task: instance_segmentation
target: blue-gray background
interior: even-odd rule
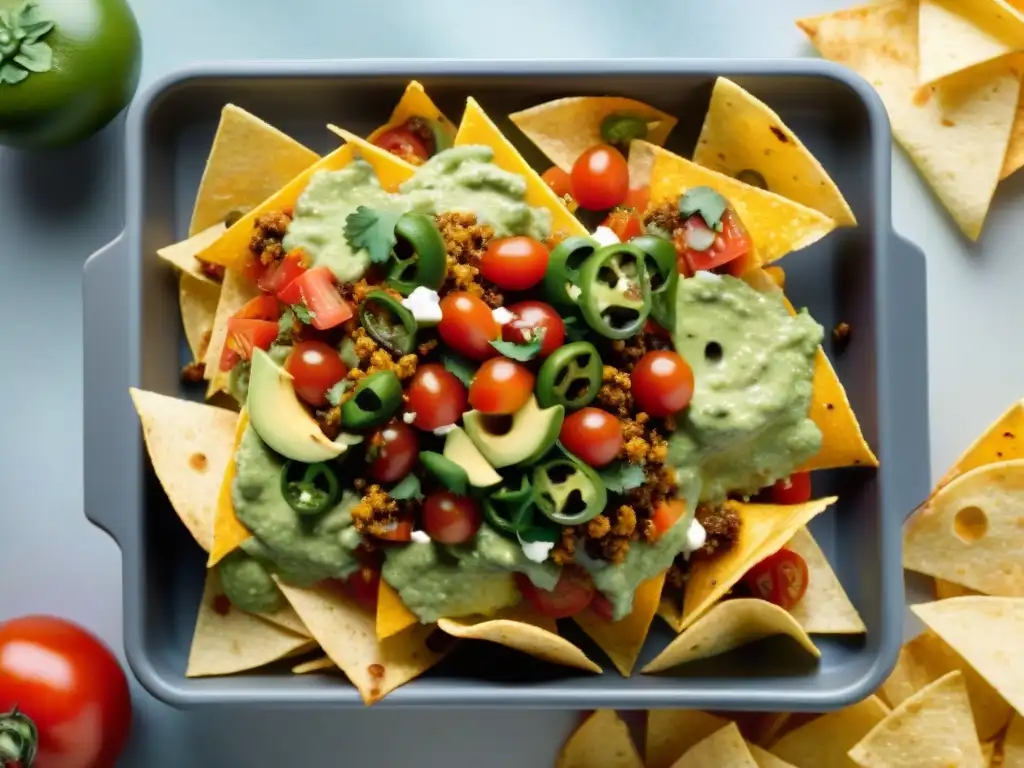
[[[0,401],[0,619],[29,612],[61,613],[91,628],[121,652],[121,555],[110,539],[87,523],[82,513],[80,275],[84,258],[118,234],[124,220],[120,123],[79,148],[32,156],[0,149],[0,304],[6,320],[0,348],[6,361]],[[787,57],[813,54],[792,20],[854,4],[840,0],[649,0],[632,4],[618,0],[392,0],[388,2],[361,0],[133,0],[144,39],[143,88],[164,73],[200,61],[282,58],[402,57]],[[135,731],[123,766],[395,766],[547,766],[577,716],[571,712],[397,711],[178,712],[156,702],[135,685]],[[1024,362],[1014,330],[1024,327],[1024,259],[1020,258],[1024,219],[1013,214],[1024,191],[1020,178],[1001,187],[980,244],[964,241],[900,152],[894,154],[894,220],[898,230],[922,247],[928,256],[932,470],[940,473],[990,420],[1024,392]]]

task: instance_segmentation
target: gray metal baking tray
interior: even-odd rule
[[[323,153],[337,145],[325,126],[329,120],[363,135],[384,122],[409,79],[419,79],[450,118],[458,120],[466,96],[474,95],[538,168],[547,164],[503,115],[562,95],[615,94],[642,99],[681,118],[668,146],[686,154],[692,151],[716,75],[727,75],[771,105],[808,145],[837,182],[861,222],[785,259],[788,294],[797,306],[806,305],[826,328],[843,319],[854,329],[849,349],[834,362],[867,437],[881,459],[881,468],[836,470],[815,478],[815,493],[839,493],[840,503],[811,527],[869,628],[865,637],[815,637],[824,654],[816,666],[787,653],[787,645],[765,640],[672,677],[635,675],[625,680],[613,669],[600,676],[581,676],[485,643],[463,648],[435,669],[388,696],[378,706],[469,706],[575,708],[689,707],[734,710],[828,710],[855,701],[875,689],[894,664],[902,634],[901,522],[928,491],[925,269],[922,253],[893,234],[890,219],[890,134],[884,107],[868,85],[846,69],[818,60],[428,61],[369,60],[212,65],[165,77],[136,100],[127,123],[127,223],[123,235],[87,261],[84,283],[85,504],[87,517],[111,534],[123,552],[125,649],[131,668],[150,693],[174,705],[362,705],[355,689],[332,678],[270,671],[220,678],[186,679],[183,674],[203,577],[204,557],[175,517],[150,467],[127,390],[131,385],[178,396],[183,337],[178,319],[176,279],[153,255],[157,248],[183,237],[221,106],[233,101]],[[672,632],[657,618],[637,669],[668,641]],[[604,656],[581,635],[572,634],[598,660]]]

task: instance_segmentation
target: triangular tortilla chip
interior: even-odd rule
[[[213,539],[207,565],[210,569],[228,554],[233,551],[252,535],[244,525],[237,518],[232,497],[232,488],[237,472],[237,467],[234,458],[249,423],[248,411],[244,407],[237,417],[233,437],[230,459],[224,468],[221,482],[219,486],[213,528]]]
[[[668,594],[663,594],[657,610],[657,615],[663,619],[671,627],[678,633],[682,628],[682,592],[677,594],[675,588]]]
[[[642,669],[643,674],[662,672],[692,661],[712,657],[770,636],[782,634],[788,635],[815,658],[820,658],[821,653],[804,630],[787,611],[769,602],[758,599],[739,598],[720,602],[676,637],[650,662]]]
[[[456,131],[455,127],[436,106],[426,93],[422,85],[416,81],[410,81],[387,122],[368,136],[367,141],[372,143],[384,133],[394,128],[404,125],[410,118],[417,117],[429,119],[440,123],[441,127],[454,137]]]
[[[934,579],[934,590],[936,599],[940,600],[950,598],[983,594],[977,591],[956,583],[942,579]]]
[[[601,134],[602,120],[611,115],[619,115],[639,118],[648,124],[647,141],[658,146],[664,145],[670,132],[678,122],[676,117],[634,99],[608,96],[563,97],[509,115],[510,120],[558,167],[567,172],[582,153],[593,146],[606,143]],[[636,183],[631,177],[631,183],[636,187]]]
[[[836,501],[836,496],[796,505],[763,505],[729,502],[741,519],[739,534],[735,543],[726,553],[711,559],[697,559],[693,562],[685,592],[682,628],[687,627],[722,599],[753,565],[782,548],[798,530]]]
[[[736,724],[731,722],[704,739],[690,749],[673,764],[671,768],[758,768]]]
[[[758,768],[798,768],[790,763],[775,756],[766,750],[754,744],[747,742],[747,747]]]
[[[418,619],[405,605],[396,591],[381,578],[379,585],[375,629],[378,640],[382,640],[397,634],[411,626],[418,623]]]
[[[809,574],[807,590],[799,603],[789,610],[790,615],[810,634],[857,634],[866,632],[865,626],[824,554],[808,530],[804,528],[799,530],[785,546],[803,557],[807,565]]]
[[[960,768],[986,768],[972,717],[966,688],[959,670],[949,673],[901,703],[850,750],[849,756],[856,764],[865,768],[918,768],[922,766],[956,766]]]
[[[332,124],[328,124],[328,129],[354,148],[356,156],[362,158],[373,166],[380,184],[386,191],[396,192],[400,184],[408,180],[416,172],[416,167],[399,157],[375,145],[360,137]]]
[[[227,327],[229,319],[250,300],[258,295],[258,288],[242,272],[227,268],[225,274],[205,356],[203,362],[205,367],[204,377],[208,382],[206,398],[209,399],[219,392],[226,391],[230,372],[220,371],[220,360],[227,337]]]
[[[938,482],[932,496],[959,476],[979,467],[998,462],[1019,459],[1024,459],[1024,402],[1016,401],[981,434],[957,460]]]
[[[1019,713],[1024,711],[1024,665],[1018,664],[1024,635],[1024,599],[979,596],[955,598],[942,601],[910,606],[911,610],[934,632],[938,635],[995,689]]]
[[[320,158],[317,154],[253,115],[234,105],[229,104],[224,107],[197,196],[189,232],[191,236],[223,221],[232,211],[247,211],[265,199]]]
[[[1020,92],[1020,77],[1002,60],[918,91],[918,12],[916,0],[895,0],[885,3],[856,8],[797,22],[823,57],[849,66],[865,78],[878,92],[888,112],[893,133],[966,236],[975,240],[980,234],[1001,171]]]
[[[195,361],[202,361],[211,336],[217,307],[219,303],[221,287],[219,284],[195,278],[190,274],[183,272],[179,278],[179,306],[186,339]]]
[[[628,165],[630,185],[634,190],[645,186],[649,187],[655,160],[654,154],[650,148],[652,145],[642,141],[631,141],[627,161]]]
[[[254,614],[267,621],[301,636],[308,638],[312,637],[308,630],[303,623],[296,612],[288,604],[284,604],[281,608],[273,612],[261,612]]]
[[[639,768],[645,767],[631,739],[628,726],[613,710],[597,710],[584,721],[569,738],[556,760],[556,768]]]
[[[1006,768],[1024,768],[1024,716],[1017,714],[1013,718],[1003,740],[1002,747],[1002,765]]]
[[[291,672],[297,675],[308,674],[323,671],[338,670],[337,666],[327,655],[319,658],[315,658],[305,662],[303,662],[292,667]]]
[[[771,263],[791,252],[804,248],[821,239],[835,228],[836,222],[819,212],[770,192],[748,185],[733,178],[710,170],[661,148],[642,142],[633,142],[645,144],[654,156],[650,194],[651,206],[669,202],[676,203],[683,192],[696,187],[705,186],[713,188],[725,197],[747,229],[754,246],[751,253],[745,257],[741,272]]]
[[[605,653],[624,677],[629,676],[642,648],[659,603],[667,571],[644,581],[635,590],[631,614],[618,621],[608,621],[587,610],[577,615],[574,620],[583,630]]]
[[[889,710],[875,695],[843,709],[823,715],[787,733],[769,750],[772,754],[796,766],[813,766],[817,768],[855,768],[855,764],[847,758],[847,752],[888,714]]]
[[[156,474],[174,510],[200,546],[207,552],[212,547],[217,494],[224,473],[233,455],[232,444],[237,414],[229,410],[131,388],[130,393],[141,423],[144,441]]]
[[[1006,154],[1000,175],[1000,181],[1008,177],[1024,166],[1024,89],[1018,103],[1018,109],[1013,124]],[[1021,60],[1018,54],[1017,60],[1019,65]]]
[[[645,752],[646,768],[669,768],[680,756],[699,742],[727,725],[729,721],[701,710],[667,710],[655,709],[647,712],[646,747]]]
[[[184,273],[188,274],[196,279],[209,284],[218,285],[215,281],[203,272],[198,261],[195,256],[219,238],[226,230],[224,223],[219,222],[190,237],[186,240],[169,245],[157,250],[157,256]]]
[[[904,527],[904,568],[946,579],[989,595],[1024,598],[1024,459],[986,465],[960,476],[944,488],[909,518]]]
[[[857,220],[838,188],[818,161],[770,107],[730,80],[720,77],[716,81],[709,106],[693,156],[694,163],[728,176],[737,177],[744,171],[753,171],[762,177],[770,191],[820,212],[836,221],[839,226],[854,226]]]
[[[484,145],[494,150],[494,163],[505,170],[523,176],[527,185],[525,200],[530,205],[548,209],[552,215],[552,234],[578,235],[589,236],[589,230],[566,208],[564,203],[541,178],[539,174],[532,168],[486,114],[474,98],[469,97],[454,143],[455,146]]]
[[[918,81],[922,86],[1008,54],[1024,46],[1024,19],[1010,6],[1001,0],[919,0],[918,29],[919,50]]]

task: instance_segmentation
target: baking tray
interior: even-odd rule
[[[922,253],[892,233],[890,218],[890,133],[883,106],[869,86],[847,69],[822,61],[695,60],[429,61],[369,60],[211,65],[163,78],[137,99],[127,120],[127,227],[117,239],[87,261],[84,282],[85,505],[88,518],[111,534],[123,552],[125,650],[133,673],[154,696],[175,705],[362,705],[355,689],[328,676],[293,676],[273,670],[220,678],[186,679],[183,674],[202,585],[204,556],[179,523],[149,466],[128,386],[181,396],[178,374],[184,345],[178,314],[176,277],[153,255],[158,247],[185,237],[194,197],[222,106],[229,101],[248,109],[322,153],[338,145],[325,126],[329,120],[363,135],[384,122],[409,79],[419,79],[448,116],[458,121],[466,95],[474,96],[539,169],[548,164],[503,115],[556,97],[583,94],[630,96],[680,117],[668,147],[690,155],[717,75],[729,76],[772,106],[816,154],[842,190],[860,223],[786,258],[787,292],[797,306],[806,305],[827,330],[842,319],[853,327],[849,348],[833,361],[882,468],[848,469],[815,475],[816,494],[838,493],[840,502],[811,527],[868,628],[866,637],[815,637],[823,656],[816,666],[771,639],[688,668],[681,676],[582,676],[485,643],[464,648],[427,674],[389,695],[378,706],[617,708],[684,707],[733,710],[825,710],[847,705],[876,689],[894,663],[902,636],[903,596],[899,530],[904,517],[928,492],[928,467],[925,270]],[[671,631],[657,618],[637,670],[671,638]],[[580,632],[572,635],[596,660],[604,657]]]

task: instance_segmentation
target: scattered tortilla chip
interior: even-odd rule
[[[292,673],[297,675],[308,674],[321,671],[338,670],[337,665],[327,656],[317,658],[295,665],[291,670]]]
[[[454,137],[456,130],[454,126],[437,107],[426,93],[422,85],[416,81],[410,81],[397,105],[386,123],[368,136],[367,141],[372,143],[384,133],[394,128],[404,125],[410,118],[417,117],[428,119],[438,122],[444,130]]]
[[[1006,55],[1024,46],[1024,18],[1002,0],[920,0],[918,15],[919,32],[918,37],[919,56],[918,73],[919,84],[923,86],[978,65]]]
[[[1016,401],[975,440],[938,482],[932,496],[959,476],[979,467],[998,462],[1019,459],[1024,459],[1024,402]]]
[[[797,768],[797,767],[773,755],[766,750],[754,744],[747,742],[747,747],[758,768]]]
[[[667,570],[659,575],[646,580],[639,585],[634,594],[632,613],[618,621],[608,621],[587,610],[577,615],[574,620],[583,630],[605,653],[624,677],[629,676],[641,651],[660,601]]]
[[[896,707],[849,751],[849,755],[854,763],[865,768],[918,768],[922,766],[956,766],[960,768],[986,768],[972,717],[966,688],[960,671],[953,671],[928,686]]]
[[[328,129],[343,139],[355,149],[356,156],[360,157],[373,166],[381,186],[389,192],[396,192],[400,184],[406,181],[415,173],[416,167],[397,156],[373,144],[368,141],[337,126],[329,124]]]
[[[736,724],[730,722],[691,748],[673,764],[671,768],[758,768]]]
[[[1019,663],[1021,640],[1024,636],[1024,599],[979,596],[958,598],[910,606],[911,610],[934,632],[940,637],[1002,696],[1019,713],[1024,711],[1024,666]]]
[[[796,766],[813,766],[817,768],[855,768],[856,764],[847,757],[847,752],[887,715],[889,710],[875,695],[843,709],[823,715],[787,733],[769,750],[772,754]]]
[[[823,56],[853,68],[877,90],[888,112],[893,133],[966,236],[974,241],[980,234],[1002,168],[1020,92],[1020,75],[1014,72],[1008,62],[1001,60],[919,91],[917,75],[918,63],[918,9],[916,0],[896,0],[886,3],[856,8],[797,22]]]
[[[184,240],[157,250],[157,256],[182,272],[190,275],[196,279],[214,285],[220,285],[203,272],[198,261],[195,256],[212,243],[227,230],[223,222],[219,222]]]
[[[217,569],[208,570],[189,655],[186,677],[195,677],[232,674],[260,667],[283,658],[301,649],[309,649],[316,646],[309,639],[288,631],[258,617],[235,608],[222,590]]]
[[[224,473],[233,456],[233,437],[238,415],[232,411],[132,388],[130,394],[141,423],[144,441],[156,474],[173,508],[198,544],[206,551],[211,550],[217,494]]]
[[[754,245],[750,254],[744,258],[743,271],[774,262],[789,253],[806,247],[821,239],[835,228],[836,222],[819,212],[775,194],[741,182],[729,176],[714,172],[661,148],[647,144],[654,157],[650,195],[651,205],[677,201],[682,192],[700,186],[711,187],[724,196],[746,227]]]
[[[649,710],[647,717],[646,742],[646,768],[670,768],[680,756],[698,743],[727,725],[729,721],[701,710]]]
[[[378,640],[382,640],[392,636],[418,623],[418,619],[405,605],[396,591],[381,578],[379,585],[375,629]]]
[[[597,710],[584,721],[570,737],[562,749],[556,762],[556,768],[644,768],[643,763],[631,739],[627,724],[612,710]]]
[[[226,269],[208,345],[203,361],[205,366],[204,378],[209,381],[205,398],[209,399],[219,392],[226,391],[230,372],[220,371],[220,358],[227,339],[227,327],[229,319],[243,307],[248,301],[257,296],[259,292],[257,286],[249,281],[242,272],[231,269]]]
[[[1024,768],[1024,716],[1017,714],[1013,718],[1002,742],[1002,765],[1006,768]]]
[[[219,303],[221,287],[216,283],[198,279],[187,273],[182,273],[179,278],[179,304],[184,332],[194,361],[199,362],[203,360],[212,331],[217,307]]]
[[[955,597],[978,595],[982,593],[952,582],[942,579],[934,579],[934,590],[936,598],[940,600]]]
[[[193,235],[223,221],[232,211],[247,211],[270,196],[293,178],[318,160],[318,155],[270,125],[235,105],[229,104],[224,107],[197,196],[189,232]]]
[[[1018,102],[1018,109],[1014,121],[1005,158],[1000,175],[1000,181],[1008,177],[1024,166],[1024,90]]]
[[[494,150],[494,163],[507,171],[521,175],[527,183],[526,202],[531,205],[548,209],[552,215],[552,233],[589,236],[589,231],[566,207],[564,203],[541,178],[539,174],[532,168],[486,114],[474,98],[469,97],[454,143],[455,146],[484,145]]]
[[[636,117],[647,123],[648,133],[646,140],[662,147],[678,120],[674,117],[633,98],[585,96],[563,98],[541,104],[509,115],[509,119],[558,167],[567,172],[582,153],[596,145],[609,143],[602,138],[601,130],[602,120],[611,115]],[[636,181],[631,178],[632,185],[637,186]]]
[[[207,567],[211,568],[228,554],[233,551],[252,535],[236,516],[232,496],[232,487],[238,470],[234,458],[249,423],[248,412],[244,407],[237,417],[233,437],[230,457],[224,469],[218,491],[213,528],[213,537]]]
[[[730,80],[720,77],[716,81],[709,106],[693,157],[695,163],[728,176],[741,178],[744,171],[757,173],[765,182],[768,190],[824,214],[841,226],[852,226],[856,224],[855,216],[838,188],[818,161],[770,107]]]
[[[790,615],[810,634],[857,634],[867,632],[863,621],[849,599],[826,557],[808,530],[802,527],[785,546],[803,557],[807,564],[809,575],[807,590],[798,604],[789,610]]]
[[[1024,459],[980,466],[951,482],[909,518],[904,528],[904,568],[949,580],[989,595],[1024,598]]]

